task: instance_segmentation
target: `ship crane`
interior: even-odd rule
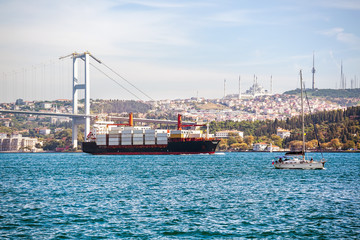
[[[182,127],[190,127],[205,126],[207,127],[206,137],[208,140],[209,136],[209,123],[205,124],[182,124],[182,115],[180,114],[178,114],[178,119],[177,130],[182,130]]]

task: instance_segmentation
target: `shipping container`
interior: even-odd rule
[[[168,130],[164,129],[158,129],[154,131],[158,134],[161,133],[168,133]]]
[[[167,142],[168,138],[166,137],[158,137],[155,139],[160,140],[166,140]]]
[[[142,130],[137,129],[135,130],[134,128],[133,133],[136,134],[143,134],[144,132],[144,130],[140,129]]]
[[[122,134],[132,134],[133,132],[133,130],[124,130],[123,129]]]
[[[138,134],[134,133],[133,136],[134,137],[138,138],[139,137],[143,137],[145,135],[141,134]]]
[[[160,137],[167,137],[168,135],[168,133],[157,133],[157,136]]]
[[[172,134],[171,133],[170,138],[184,138],[184,134]]]
[[[121,135],[121,138],[126,138],[124,139],[129,138],[131,139],[132,137],[132,135],[123,135],[125,134]]]
[[[145,139],[155,139],[156,137],[154,135],[150,136],[146,136],[145,134]]]

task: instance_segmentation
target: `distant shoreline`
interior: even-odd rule
[[[37,153],[85,153],[81,151],[67,152],[62,152],[50,151],[32,152],[26,152],[8,151],[0,151],[0,153],[25,153],[23,154],[30,153],[30,154]],[[216,151],[216,153],[270,153],[269,151]],[[360,153],[360,150],[356,150],[352,151],[345,150],[341,151],[342,150],[339,150],[335,151],[323,151],[322,153]],[[272,153],[285,153],[289,151],[287,151],[273,151]],[[312,151],[308,152],[305,153],[320,153],[322,152],[316,151]],[[196,155],[195,153],[194,155]]]

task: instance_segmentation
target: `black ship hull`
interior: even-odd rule
[[[84,152],[96,155],[168,155],[191,154],[214,154],[217,146],[220,140],[204,140],[202,141],[180,141],[168,142],[168,144],[160,145],[117,145],[113,146],[107,145],[98,145],[94,142],[83,142],[82,145],[83,152]]]

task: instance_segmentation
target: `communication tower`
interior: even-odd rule
[[[315,87],[315,81],[314,76],[316,71],[314,65],[314,51],[313,54],[313,60],[312,75],[312,88],[314,91]]]

